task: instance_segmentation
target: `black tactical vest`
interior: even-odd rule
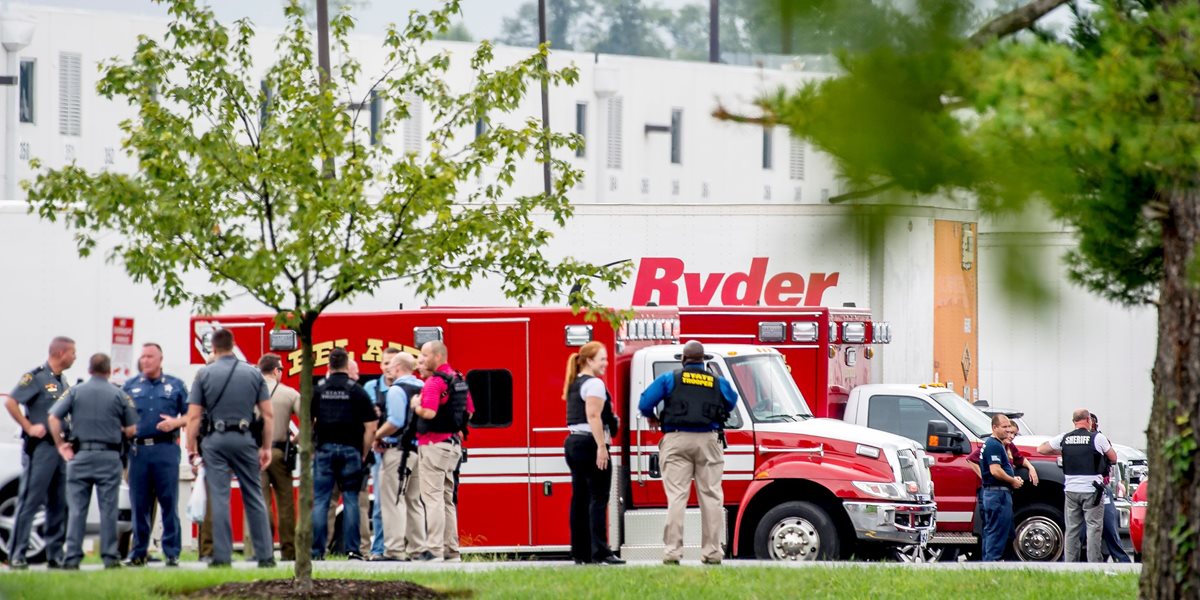
[[[580,375],[572,382],[568,388],[566,404],[566,409],[567,425],[573,425],[587,422],[586,413],[586,402],[581,393],[582,385],[593,376],[587,375]]]
[[[696,429],[708,428],[715,424],[722,424],[727,416],[727,412],[717,377],[705,371],[692,369],[679,369],[674,372],[674,386],[672,392],[665,402],[660,421],[664,427]]]
[[[401,382],[397,381],[392,384],[394,387],[398,387],[405,392],[405,396],[408,400],[405,405],[404,409],[406,413],[405,425],[398,437],[402,446],[415,447],[415,438],[417,431],[417,426],[413,408],[410,401],[415,397],[419,397],[422,392],[422,387],[410,382]],[[387,416],[386,407],[383,411],[383,419],[386,420]]]
[[[318,401],[313,416],[316,420],[315,434],[320,443],[341,443],[349,445],[360,445],[363,433],[363,424],[355,413],[351,391],[356,384],[344,374],[340,373],[329,376],[315,391],[314,396]]]
[[[1096,475],[1103,474],[1104,455],[1096,451],[1094,444],[1095,433],[1083,428],[1079,428],[1064,435],[1062,443],[1063,471],[1065,475]]]
[[[456,372],[452,376],[444,373],[435,371],[432,375],[440,378],[446,382],[447,388],[443,396],[446,400],[440,403],[433,419],[417,419],[417,432],[421,434],[432,433],[457,433],[465,430],[467,423],[466,410],[469,391],[467,384],[461,374]]]

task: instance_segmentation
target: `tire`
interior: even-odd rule
[[[12,543],[12,530],[15,525],[16,509],[18,500],[15,487],[0,500],[0,555],[5,561],[9,560],[8,553]],[[43,507],[35,516],[26,553],[27,560],[31,563],[45,562],[45,544],[44,540],[45,528],[45,511]]]
[[[923,547],[916,545],[910,545],[898,546],[890,549],[892,558],[898,562],[907,563],[932,563],[936,562],[951,563],[958,562],[961,547],[952,545],[934,545],[930,544]]]
[[[756,557],[765,560],[790,560],[794,561],[833,560],[841,558],[841,540],[832,518],[823,508],[813,503],[801,501],[791,501],[780,504],[766,513],[756,527],[754,545]]]
[[[1065,531],[1063,514],[1060,509],[1048,504],[1033,504],[1023,508],[1014,515],[1014,539],[1012,548],[1019,560],[1034,562],[1056,562],[1062,558],[1065,547]]]

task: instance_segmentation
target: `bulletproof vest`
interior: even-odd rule
[[[684,428],[704,428],[723,423],[727,414],[718,380],[715,376],[705,371],[690,369],[679,369],[674,372],[674,386],[670,395],[666,400],[660,419],[663,427]]]
[[[408,400],[405,404],[406,417],[405,422],[405,426],[399,436],[401,445],[406,446],[412,446],[417,432],[417,426],[415,422],[411,401],[413,397],[419,397],[422,391],[422,387],[411,382],[403,382],[397,381],[391,385],[401,388],[405,393],[405,395]],[[382,413],[385,421],[388,414],[385,407]]]
[[[430,419],[419,419],[417,423],[417,432],[421,434],[432,433],[457,433],[466,429],[466,411],[469,389],[461,374],[457,373],[450,375],[436,371],[432,374],[446,382],[447,389],[443,396],[446,400],[440,403],[434,418]]]
[[[380,415],[377,426],[381,427],[386,423],[388,415],[387,408],[387,391],[392,386],[384,386],[382,376],[376,380],[375,391],[374,405]]]
[[[357,419],[351,399],[351,390],[356,384],[345,376],[340,377],[330,377],[317,388],[315,396],[319,399],[316,412],[313,416],[317,421],[318,437],[321,431],[328,431],[351,427],[361,427],[362,423]]]
[[[566,416],[568,425],[573,425],[587,422],[586,413],[586,403],[581,394],[582,385],[593,376],[587,375],[580,375],[572,382],[568,388],[566,404]]]
[[[1063,472],[1067,475],[1095,475],[1102,474],[1103,455],[1095,450],[1094,445],[1095,433],[1083,428],[1079,428],[1064,435],[1061,450],[1063,461]]]

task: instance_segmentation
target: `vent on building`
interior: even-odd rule
[[[576,157],[586,157],[586,138],[587,116],[587,103],[583,102],[576,103],[575,120],[575,132],[581,139],[581,144],[575,151]]]
[[[789,177],[793,180],[805,180],[805,159],[806,143],[800,139],[793,137],[791,139],[789,163]]]
[[[623,107],[622,98],[618,96],[608,98],[607,115],[607,168],[614,169],[620,169],[622,165],[623,145],[623,128],[622,117]]]
[[[420,98],[414,94],[406,94],[403,99],[408,105],[408,109],[409,117],[404,121],[403,132],[403,142],[405,152],[420,154],[423,142],[422,129],[422,102]]]
[[[34,91],[36,62],[31,59],[21,59],[19,69],[19,120],[23,123],[35,123],[35,100]]]
[[[670,159],[672,164],[681,164],[682,140],[682,109],[673,109],[671,113],[671,132]]]
[[[767,170],[773,169],[773,127],[764,127],[762,131],[762,169]]]
[[[59,56],[59,100],[60,134],[64,135],[77,136],[81,135],[81,73],[82,59],[79,53],[62,52]]]

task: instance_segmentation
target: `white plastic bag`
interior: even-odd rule
[[[187,513],[190,519],[195,523],[199,523],[203,521],[205,517],[207,500],[206,495],[205,468],[201,466],[198,471],[192,487],[192,491],[187,508]]]

